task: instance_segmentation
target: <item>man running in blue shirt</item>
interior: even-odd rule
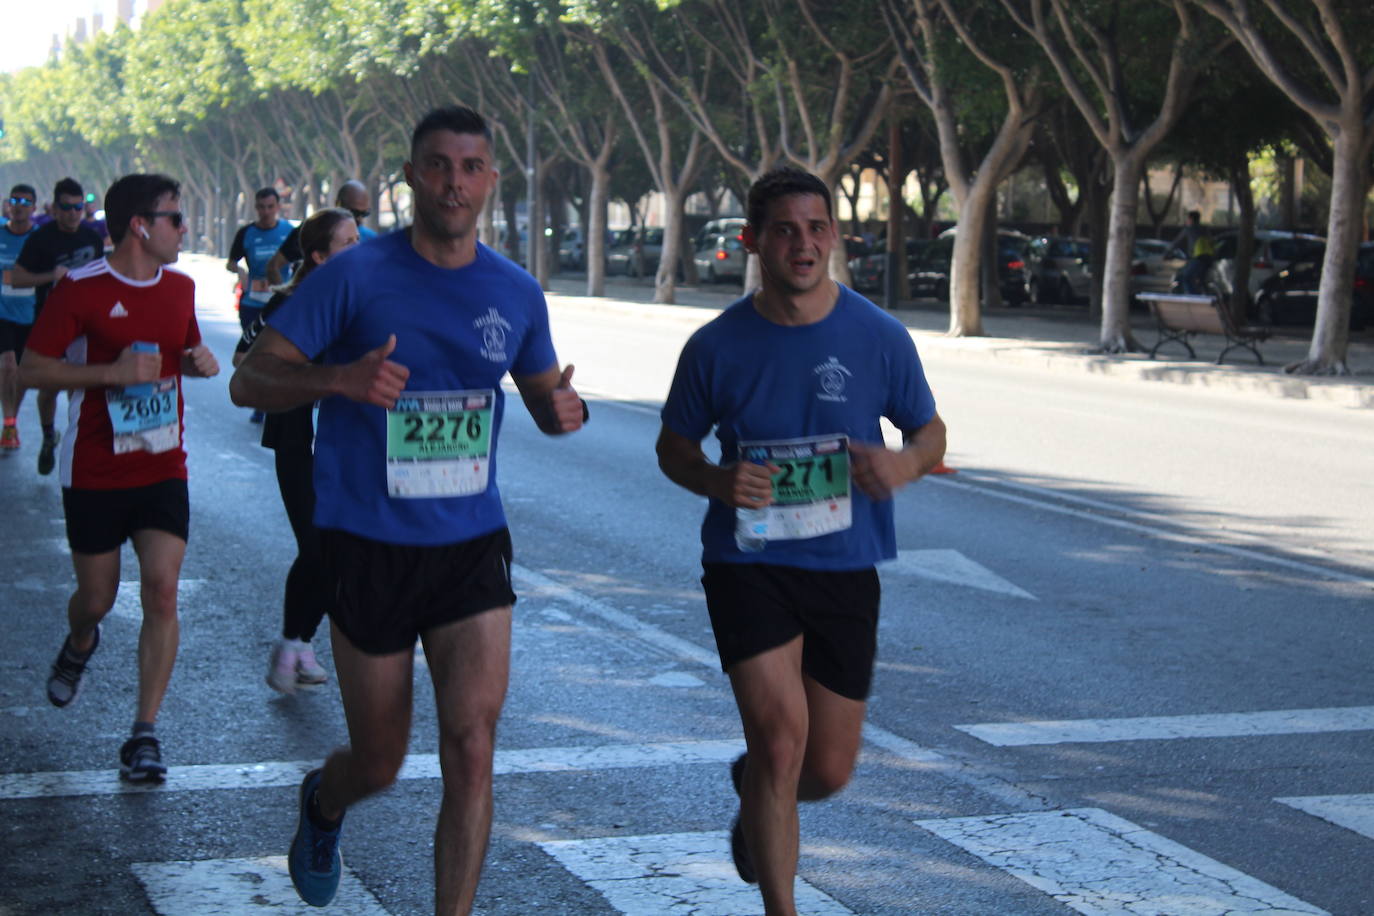
[[[797,802],[825,799],[846,785],[856,760],[876,649],[879,585],[874,563],[896,556],[892,494],[937,466],[945,451],[945,432],[909,333],[899,322],[828,276],[829,256],[838,241],[829,188],[810,173],[780,168],[761,177],[749,191],[745,247],[760,258],[761,286],[697,331],[685,346],[665,405],[657,448],[660,467],[671,481],[710,499],[702,530],[705,595],[723,669],[730,679],[741,716],[747,751],[730,769],[741,807],[730,837],[740,878],[760,885],[766,913],[792,916],[799,841]],[[900,451],[886,449],[878,421],[883,416],[901,430],[906,444]],[[721,447],[721,463],[708,460],[700,442],[714,428]]]
[[[0,455],[8,456],[18,451],[20,444],[17,423],[17,414],[24,392],[18,386],[18,363],[34,319],[36,295],[33,289],[15,288],[13,271],[26,240],[37,228],[32,219],[36,202],[36,191],[31,185],[17,184],[12,189],[6,205],[8,218],[0,233],[0,368],[0,403],[3,407],[3,427],[0,431]]]
[[[497,486],[497,441],[505,404],[500,380],[509,373],[541,431],[553,435],[575,431],[586,418],[586,406],[571,387],[572,365],[560,370],[551,340],[546,303],[537,282],[517,265],[477,242],[477,220],[496,179],[490,129],[476,111],[454,107],[431,111],[415,129],[405,175],[414,197],[415,225],[338,254],[311,274],[258,337],[230,383],[234,402],[277,411],[320,400],[315,457],[316,519],[336,600],[330,610],[332,647],[351,743],[305,777],[298,828],[289,856],[290,875],[304,901],[320,907],[334,897],[340,876],[339,833],[345,809],[392,784],[405,756],[410,729],[414,641],[422,640],[436,696],[444,789],[435,840],[436,913],[463,914],[471,911],[491,826],[494,735],[508,680],[512,605],[511,544]]]

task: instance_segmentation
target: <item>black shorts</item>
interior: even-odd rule
[[[853,700],[865,700],[870,690],[875,659],[880,590],[879,578],[874,568],[852,571],[814,571],[795,567],[760,564],[705,563],[702,581],[723,670],[728,671],[735,664],[803,636],[802,671],[830,691]]]
[[[507,528],[463,542],[437,546],[398,545],[375,541],[338,529],[320,530],[327,586],[334,591],[329,616],[356,647],[367,654],[380,655],[413,649],[417,638],[426,631],[493,609],[514,605],[516,597],[512,589],[510,571],[512,548]]]
[[[0,319],[0,353],[13,352],[17,361],[22,355],[32,325],[15,323],[4,319]]]
[[[103,490],[63,488],[63,502],[69,546],[74,553],[101,554],[116,550],[135,532],[151,529],[171,533],[186,542],[189,531],[189,503],[187,481],[183,479],[171,479],[147,486],[125,489]]]

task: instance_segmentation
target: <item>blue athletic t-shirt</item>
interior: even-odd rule
[[[754,308],[751,295],[742,298],[692,335],[684,348],[661,417],[667,428],[693,441],[701,441],[715,426],[723,464],[736,461],[738,441],[765,441],[843,434],[855,441],[882,444],[879,418],[886,416],[898,429],[913,430],[933,420],[936,406],[909,332],[900,322],[843,285],[836,306],[824,320],[805,326],[782,326],[765,319]],[[859,570],[896,555],[892,500],[873,502],[857,487],[851,485],[852,525],[848,529],[805,539],[770,541],[762,552],[742,553],[735,545],[735,509],[711,498],[702,527],[703,562],[763,563],[821,570]]]
[[[12,232],[7,221],[0,229],[0,269],[3,273],[3,279],[0,283],[0,319],[21,325],[31,325],[34,320],[36,293],[34,288],[15,288],[10,284],[11,274],[26,240],[37,228],[36,224],[23,234]]]
[[[234,263],[242,258],[246,263],[251,288],[243,291],[243,303],[253,307],[262,307],[270,300],[272,293],[268,286],[266,267],[294,227],[286,219],[279,219],[272,229],[263,230],[253,222],[240,228],[231,245],[229,260]],[[290,264],[281,271],[283,281],[290,276]]]
[[[410,369],[406,392],[439,392],[492,389],[495,394],[487,488],[477,495],[434,498],[405,498],[388,496],[386,449],[387,410],[336,396],[321,401],[315,447],[316,525],[394,544],[435,545],[462,542],[498,530],[506,524],[497,484],[497,440],[504,409],[501,379],[508,373],[533,376],[556,365],[545,299],[537,281],[519,266],[479,243],[475,261],[459,269],[438,268],[415,252],[408,232],[395,232],[344,251],[313,272],[268,322],[307,356],[328,365],[350,363],[397,335],[396,349],[388,358]]]

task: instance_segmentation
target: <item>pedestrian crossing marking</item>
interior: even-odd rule
[[[292,885],[285,856],[131,864],[131,869],[146,891],[154,911],[162,916],[183,916],[196,913],[236,914],[269,913],[285,916],[306,916],[320,911],[303,902]],[[350,868],[343,867],[338,891],[331,906],[335,911],[357,916],[390,916]]]
[[[730,858],[728,832],[706,832],[548,841],[537,844],[583,882],[600,893],[617,912],[629,916],[658,916],[665,913],[690,913],[694,916],[758,916],[765,912],[759,891],[741,881]],[[811,916],[853,916],[853,912],[800,878],[796,883],[796,909]]]
[[[1275,801],[1305,812],[1370,838],[1374,840],[1374,794],[1354,794],[1350,795],[1338,795],[1276,798]]]
[[[879,568],[881,572],[911,575],[936,581],[984,590],[1030,600],[1038,600],[1035,596],[993,573],[985,567],[969,559],[957,550],[947,549],[900,550],[896,559],[880,564]]]
[[[1227,914],[1322,914],[1326,912],[1189,848],[1100,809],[1083,809],[916,821],[917,825],[1047,894],[1077,912],[1094,916],[1128,913],[1169,914],[1173,916],[1223,916]]]
[[[1240,713],[1124,718],[965,724],[953,726],[989,744],[1003,747],[1073,743],[1101,743],[1121,741],[1260,736],[1374,730],[1374,706],[1355,707],[1281,710]]]
[[[172,762],[167,781],[160,786],[122,782],[113,766],[102,770],[0,774],[0,800],[122,794],[284,787],[299,785],[306,772],[320,765],[318,760],[240,764],[178,766]],[[745,750],[742,740],[711,740],[635,744],[508,749],[495,752],[494,775],[514,775],[683,765],[728,763]],[[437,753],[407,755],[397,779],[439,779],[441,775]]]
[[[143,616],[141,601],[140,580],[120,580],[115,602],[108,615],[142,622]],[[198,578],[178,579],[178,604],[194,596],[206,584],[207,580]]]

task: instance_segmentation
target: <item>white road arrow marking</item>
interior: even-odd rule
[[[935,549],[931,550],[901,550],[896,559],[879,565],[881,572],[912,575],[937,581],[981,589],[1031,600],[1038,600],[1034,595],[1003,579],[981,565],[969,559],[958,551],[950,549]]]

